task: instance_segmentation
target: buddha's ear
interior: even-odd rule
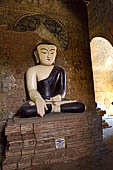
[[[38,65],[39,61],[38,52],[36,51],[34,51],[34,55],[36,59],[36,62]]]

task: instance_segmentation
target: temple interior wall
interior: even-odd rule
[[[1,114],[12,112],[15,112],[26,99],[26,95],[24,86],[25,84],[25,73],[28,68],[34,64],[33,56],[32,55],[34,47],[39,41],[46,39],[55,43],[58,47],[58,53],[56,63],[57,64],[65,69],[67,76],[67,98],[76,99],[85,103],[87,108],[85,113],[75,114],[62,114],[54,117],[54,114],[50,116],[48,115],[43,119],[39,118],[38,122],[42,121],[40,130],[34,129],[32,135],[30,132],[30,136],[34,135],[34,131],[41,136],[42,145],[45,134],[47,140],[52,137],[53,140],[60,136],[66,138],[67,146],[62,153],[57,155],[57,150],[51,154],[45,150],[48,155],[54,159],[61,158],[63,161],[65,156],[71,160],[72,156],[75,160],[87,156],[87,149],[90,155],[98,155],[101,150],[103,144],[102,129],[102,120],[100,116],[91,113],[96,113],[95,108],[95,102],[92,69],[88,28],[87,7],[81,0],[56,0],[52,1],[48,0],[5,0],[0,2],[0,54],[1,58],[0,62],[0,102]],[[16,128],[16,122],[10,123],[10,119],[7,124],[5,134],[9,143],[10,143],[10,137],[15,133],[16,137],[12,139],[15,146],[17,147],[18,139],[17,131],[14,131],[13,124]],[[29,139],[29,130],[27,131],[29,125],[28,121],[20,118],[20,124],[17,129],[22,129],[23,126],[28,139],[21,139],[22,144],[26,141],[29,145],[28,137]],[[34,119],[33,122],[30,122],[30,126],[35,127]],[[72,140],[72,151],[70,151],[69,145]],[[45,146],[43,145],[41,153],[37,153],[43,156],[43,150]],[[16,165],[22,166],[23,163],[16,162]],[[24,150],[20,150],[21,154],[25,151]],[[9,169],[9,165],[7,162],[6,165]],[[21,130],[19,136],[22,137]],[[55,147],[49,143],[50,147]],[[67,139],[68,130],[70,131]],[[57,134],[57,128],[60,129]],[[43,131],[45,126],[46,132]],[[36,143],[39,138],[35,139]],[[31,156],[26,153],[27,157]],[[9,135],[6,131],[9,130]],[[28,126],[24,124],[28,123]],[[82,148],[80,147],[82,142]],[[26,161],[29,163],[32,161]],[[69,150],[69,156],[68,153],[68,148]]]
[[[46,39],[55,42],[59,48],[56,63],[64,68],[66,72],[67,76],[67,98],[76,99],[85,103],[87,107],[87,109],[95,112],[94,97],[94,92],[92,70],[90,53],[89,44],[89,38],[87,20],[87,8],[85,4],[78,1],[53,1],[49,1],[45,0],[35,1],[23,1],[8,0],[0,2],[0,58],[1,56],[0,65],[0,109],[1,115],[4,115],[4,113],[15,112],[18,108],[26,99],[26,95],[24,86],[25,82],[25,72],[30,66],[34,65],[34,61],[32,55],[34,47],[36,43],[44,39],[46,34]],[[34,23],[37,19],[37,25]]]
[[[113,47],[113,24],[112,20],[113,16],[113,1],[111,0],[107,0],[109,1],[104,0],[100,1],[101,0],[90,0],[90,3],[88,7],[88,20],[89,24],[90,40],[91,40],[95,37],[102,37],[108,40],[111,44]]]
[[[106,110],[108,115],[113,115],[113,107],[111,103],[112,103],[113,99],[112,92],[113,92],[113,88],[112,84],[113,84],[112,72],[112,68],[113,44],[113,1],[111,0],[105,1],[107,0],[98,1],[100,0],[91,0],[91,2],[88,7],[88,16],[89,28],[91,44],[92,65],[93,67],[94,80],[95,88],[94,86],[95,91],[95,95],[96,99],[95,99],[101,108]]]

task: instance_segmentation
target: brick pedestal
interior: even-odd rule
[[[14,118],[14,120],[9,120],[5,129],[5,134],[7,137],[8,147],[6,153],[6,158],[3,164],[3,170],[29,170],[30,168],[37,167],[44,164],[51,163],[63,162],[71,160],[76,160],[83,157],[92,155],[96,155],[100,153],[102,148],[103,139],[102,138],[101,119],[98,115],[89,113],[78,113],[74,114],[70,113],[66,114],[60,113],[51,113],[43,118],[39,118],[39,117],[23,119],[21,118]],[[61,137],[63,144],[56,145],[57,142],[61,141]]]

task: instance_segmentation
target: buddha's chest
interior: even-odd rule
[[[39,66],[36,72],[38,81],[44,80],[44,79],[48,78],[53,69],[54,66]]]

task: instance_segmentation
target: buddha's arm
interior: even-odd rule
[[[35,69],[31,67],[32,68],[29,68],[26,75],[27,83],[27,87],[29,95],[31,100],[35,102],[36,98],[40,96],[40,95],[37,91],[37,87],[36,80],[37,82],[36,77],[36,73]]]
[[[34,67],[30,67],[32,68],[29,68],[26,75],[27,83],[28,92],[31,100],[34,102],[35,102],[37,108],[37,112],[42,118],[45,113],[45,109],[47,109],[47,108],[46,104],[44,100],[41,96],[39,92],[37,90],[37,78],[36,69]]]

